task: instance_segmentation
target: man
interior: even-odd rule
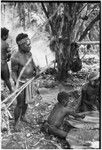
[[[78,109],[79,112],[90,111],[100,109],[99,106],[100,108],[100,85],[99,74],[96,70],[95,72],[92,72],[89,76],[88,78],[89,82],[82,87],[82,90],[81,101],[80,105]]]
[[[30,51],[31,49],[31,43],[30,39],[29,39],[27,34],[22,33],[20,34],[16,37],[16,42],[18,45],[18,51],[12,56],[11,61],[12,77],[15,83],[16,83],[22,69],[26,64],[30,58],[32,58],[32,55]],[[34,99],[34,94],[38,93],[36,92],[35,91],[34,84],[32,83],[25,88],[27,89],[25,89],[21,92],[17,98],[17,103],[16,107],[14,111],[15,125],[15,129],[17,129],[17,123],[19,118],[22,119],[24,119],[25,114],[27,109],[28,103]],[[34,62],[33,59],[31,59],[31,60],[27,66],[26,66],[24,71],[21,77],[19,82],[19,86],[22,86],[26,81],[30,79],[34,76],[36,75],[36,67]]]
[[[1,28],[1,79],[5,81],[3,82],[5,82],[7,86],[10,91],[10,93],[12,93],[12,89],[10,81],[10,74],[8,66],[7,61],[9,61],[11,56],[11,53],[9,49],[9,46],[6,41],[8,37],[9,31],[9,30],[4,27],[5,28]]]

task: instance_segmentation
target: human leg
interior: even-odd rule
[[[21,116],[21,120],[24,121],[25,121],[25,115],[28,105],[24,103],[22,109]]]
[[[17,104],[14,110],[15,126],[20,118],[21,120],[23,108],[25,97],[25,90],[24,90],[18,95],[17,100]]]
[[[13,92],[10,80],[5,80],[5,82],[7,86],[10,91],[11,94]]]
[[[53,135],[57,137],[59,143],[61,143],[61,147],[64,149],[70,149],[70,145],[66,139],[66,137],[68,133],[65,131],[61,129],[54,126],[53,127],[49,127],[49,132],[53,134]]]

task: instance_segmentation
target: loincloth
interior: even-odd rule
[[[69,122],[64,121],[60,127],[59,128],[55,126],[50,124],[46,121],[45,121],[42,126],[44,127],[42,128],[45,133],[51,134],[52,132],[52,134],[58,132],[63,134],[64,131],[64,133],[67,132],[67,133],[71,130],[69,129],[75,128],[68,123]],[[54,129],[54,133],[53,131]]]
[[[36,103],[40,100],[41,100],[41,97],[36,84],[33,80],[25,89],[26,94],[25,95],[25,103],[27,104],[31,104],[31,103],[35,104]],[[21,80],[20,82],[22,82]]]
[[[53,128],[57,128],[55,126],[51,125],[46,121],[48,120],[45,120],[41,127],[41,132],[43,132],[45,134],[54,135],[52,134],[53,132]]]

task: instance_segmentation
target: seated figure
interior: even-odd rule
[[[60,92],[57,97],[58,102],[55,105],[49,116],[47,121],[45,121],[43,126],[47,133],[55,136],[65,141],[64,144],[67,146],[63,148],[70,148],[70,146],[68,142],[66,140],[66,137],[68,133],[68,131],[66,131],[63,129],[64,123],[64,119],[66,116],[67,115],[71,115],[75,117],[79,117],[82,118],[85,116],[83,115],[79,115],[74,112],[72,112],[72,111],[68,109],[67,105],[69,102],[69,100],[70,94],[65,92]]]
[[[96,71],[93,72],[89,75],[88,80],[89,82],[85,84],[82,88],[81,96],[81,100],[78,110],[78,112],[82,112],[91,111],[99,110],[100,108],[100,82],[99,73]]]

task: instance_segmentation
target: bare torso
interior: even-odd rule
[[[15,63],[15,64],[17,67],[17,75],[18,77],[22,69],[30,58],[31,58],[32,55],[31,52],[27,53],[23,53],[17,52],[13,59],[15,59],[13,63]],[[31,78],[34,76],[35,66],[34,61],[33,63],[33,58],[26,67],[21,77],[21,80],[23,80]]]
[[[60,127],[62,125],[64,118],[65,117],[67,113],[66,108],[59,103],[57,103],[54,107],[52,111],[51,112],[50,116],[48,118],[48,123],[51,125],[55,125],[53,126]]]

